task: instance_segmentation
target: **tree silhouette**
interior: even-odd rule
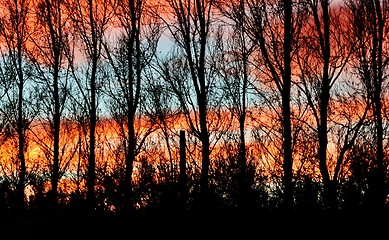
[[[384,123],[383,116],[384,106],[383,102],[386,78],[385,70],[388,66],[388,50],[386,46],[387,42],[388,18],[388,5],[387,1],[346,1],[351,12],[352,30],[352,35],[356,41],[356,48],[355,55],[351,64],[363,85],[365,94],[371,103],[371,108],[373,116],[374,134],[374,142],[376,151],[373,171],[375,176],[372,180],[372,189],[371,193],[372,199],[372,206],[381,209],[384,207],[386,199],[385,180],[386,173],[384,143]]]
[[[329,125],[329,120],[331,117],[331,105],[334,85],[342,75],[344,69],[350,58],[352,51],[352,43],[343,32],[344,24],[348,22],[342,21],[343,9],[335,3],[331,4],[330,1],[314,1],[307,1],[309,12],[309,19],[307,25],[302,29],[301,43],[302,47],[298,53],[299,58],[298,60],[301,70],[299,87],[306,97],[308,105],[315,120],[315,126],[312,126],[317,133],[318,149],[318,157],[319,167],[324,186],[327,207],[333,210],[337,208],[337,172],[332,177],[328,165],[328,141]]]
[[[26,161],[27,139],[26,135],[32,120],[29,115],[30,108],[27,107],[27,96],[32,92],[28,92],[29,88],[26,83],[32,77],[32,71],[27,60],[26,54],[27,50],[27,44],[29,40],[29,36],[33,30],[30,24],[31,18],[31,13],[32,1],[20,0],[22,1],[8,1],[3,3],[4,8],[4,12],[1,17],[0,32],[3,44],[4,62],[7,74],[10,79],[10,83],[12,87],[7,93],[8,106],[10,112],[8,118],[11,122],[11,126],[16,129],[17,141],[17,175],[18,181],[16,184],[17,198],[15,204],[19,211],[25,211],[25,187],[27,183],[27,170]]]
[[[207,49],[212,27],[212,14],[214,10],[214,0],[197,0],[193,2],[178,0],[167,1],[166,8],[172,19],[163,19],[166,24],[169,33],[177,47],[178,57],[173,56],[171,60],[163,63],[160,70],[165,80],[171,87],[179,102],[190,130],[198,139],[201,143],[201,166],[200,191],[201,205],[205,206],[208,193],[209,179],[210,153],[211,149],[210,136],[210,120],[209,113],[211,105],[211,93],[218,95],[214,90],[215,81],[208,76],[211,72],[207,67]],[[186,68],[180,72],[173,72],[175,67]]]
[[[36,25],[37,29],[36,34],[33,38],[34,46],[30,52],[29,57],[34,63],[37,74],[36,78],[43,86],[41,104],[41,109],[49,116],[40,123],[44,126],[48,121],[48,133],[51,143],[46,143],[42,132],[37,133],[36,136],[44,151],[49,159],[50,164],[51,180],[52,204],[55,212],[58,202],[58,184],[62,175],[69,163],[70,159],[66,160],[61,154],[61,136],[61,122],[69,90],[68,84],[69,72],[69,66],[72,62],[70,39],[70,28],[69,19],[66,15],[66,7],[64,3],[59,1],[43,0],[37,4],[36,21]]]
[[[85,55],[87,63],[87,68],[84,82],[80,79],[76,78],[76,82],[83,97],[83,100],[87,106],[89,118],[87,123],[89,128],[88,137],[89,142],[88,145],[89,150],[88,161],[87,190],[87,197],[88,207],[90,211],[94,211],[95,205],[96,163],[96,154],[95,150],[96,146],[96,131],[98,102],[97,100],[101,85],[99,81],[98,72],[100,63],[102,59],[103,43],[109,21],[112,16],[109,6],[108,1],[84,0],[75,0],[68,3],[69,11],[72,12],[72,21],[76,32],[82,44],[82,48],[81,50]]]
[[[154,130],[154,123],[148,119],[141,106],[142,102],[146,97],[142,96],[147,92],[141,90],[146,84],[147,72],[151,62],[155,54],[160,34],[160,24],[148,12],[147,1],[113,1],[114,16],[119,23],[118,26],[121,32],[117,40],[117,46],[111,50],[106,44],[106,53],[113,72],[113,80],[106,91],[112,103],[112,114],[115,120],[119,125],[124,151],[125,165],[124,181],[122,185],[124,210],[129,211],[134,207],[133,198],[133,177],[134,165],[136,158],[140,152],[146,139]]]
[[[227,47],[221,44],[219,51],[220,57],[215,58],[215,68],[219,73],[224,83],[224,89],[226,92],[227,106],[238,121],[239,135],[238,152],[239,169],[240,198],[240,207],[244,208],[247,204],[247,196],[250,188],[247,177],[247,161],[246,132],[247,118],[249,114],[249,99],[253,97],[249,93],[252,83],[252,66],[250,62],[254,51],[254,46],[253,42],[249,40],[247,26],[247,5],[244,0],[241,0],[230,3],[221,3],[218,8],[226,18],[231,20],[232,24],[227,30],[233,31],[226,42]],[[223,33],[219,38],[223,38]]]
[[[292,136],[291,107],[292,67],[292,62],[293,54],[296,49],[297,37],[301,27],[301,17],[303,12],[298,4],[293,4],[293,2],[288,0],[274,2],[263,0],[257,1],[248,1],[248,5],[250,16],[250,21],[248,20],[250,37],[256,44],[261,54],[259,62],[256,66],[258,66],[260,72],[264,72],[263,77],[266,79],[265,82],[269,80],[275,85],[276,90],[279,94],[281,112],[278,116],[281,123],[282,144],[283,172],[284,205],[286,209],[292,210],[293,206],[293,158],[292,149],[293,145]]]

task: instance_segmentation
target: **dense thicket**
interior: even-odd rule
[[[385,210],[388,188],[388,126],[389,3],[385,0],[309,0],[301,1],[279,0],[234,0],[227,2],[212,0],[37,0],[0,0],[0,208],[3,213],[18,211],[111,213],[118,214],[213,211],[264,211],[282,209],[289,211],[348,211],[360,209]]]

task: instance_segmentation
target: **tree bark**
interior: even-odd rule
[[[180,157],[179,168],[180,166],[178,183],[179,187],[179,195],[180,207],[182,211],[185,211],[186,207],[187,195],[187,185],[186,164],[186,141],[185,132],[184,130],[180,130]]]
[[[282,101],[282,116],[283,138],[283,156],[284,160],[283,165],[284,174],[283,178],[284,194],[284,205],[285,209],[289,210],[293,209],[294,202],[293,197],[293,172],[292,139],[291,116],[290,98],[291,96],[291,57],[293,37],[292,22],[292,0],[283,0],[284,14],[284,39],[283,44],[284,56],[283,54],[284,62],[284,73],[282,77],[283,84],[283,88],[281,93]]]

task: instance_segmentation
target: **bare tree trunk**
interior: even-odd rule
[[[137,122],[140,118],[144,121],[140,106],[141,106],[141,96],[143,85],[144,72],[148,68],[156,50],[153,46],[156,48],[160,30],[157,24],[153,23],[154,17],[147,15],[148,7],[145,1],[122,0],[124,1],[112,2],[113,10],[116,18],[119,22],[122,34],[114,51],[110,50],[108,45],[105,45],[109,62],[113,68],[114,80],[115,81],[112,88],[108,90],[110,97],[114,100],[113,107],[118,109],[112,109],[120,126],[122,139],[124,143],[124,149],[125,167],[123,183],[123,187],[121,190],[123,211],[128,213],[135,209],[133,191],[133,179],[134,163],[138,155],[147,136],[153,132],[153,123],[146,131],[140,130]],[[145,49],[143,44],[148,45]]]
[[[97,63],[97,59],[95,56],[92,61],[92,71],[90,79],[90,85],[91,99],[89,114],[90,119],[89,120],[90,125],[89,132],[89,153],[88,162],[87,185],[87,193],[86,198],[87,196],[88,207],[91,212],[93,212],[95,207],[95,190],[96,174],[95,170],[96,166],[95,147],[95,138],[97,118],[96,101],[96,81]],[[94,44],[95,48],[97,44],[95,37],[96,38],[94,31],[92,31],[92,40]],[[92,6],[89,7],[92,8]]]
[[[107,23],[106,14],[107,9],[97,15],[96,8],[99,3],[94,0],[86,0],[86,9],[84,9],[83,2],[80,0],[75,0],[74,5],[70,5],[75,9],[68,9],[75,12],[73,19],[76,27],[80,36],[84,43],[85,47],[84,51],[88,57],[90,69],[90,75],[86,76],[88,77],[86,85],[88,89],[83,89],[82,85],[78,83],[80,90],[89,92],[89,97],[88,94],[83,94],[85,103],[88,104],[89,118],[88,117],[89,129],[89,151],[87,165],[86,185],[87,191],[86,196],[87,210],[91,213],[95,212],[96,202],[95,190],[96,178],[96,156],[95,152],[96,144],[97,107],[97,98],[96,100],[97,89],[96,85],[97,81],[98,61],[100,60],[101,50],[101,46],[103,39],[104,28]]]
[[[222,55],[226,55],[226,59],[221,63],[215,63],[216,65],[221,64],[221,67],[216,67],[222,76],[225,82],[225,87],[228,98],[231,98],[231,103],[230,110],[234,116],[238,119],[239,138],[238,147],[238,171],[237,175],[239,187],[238,206],[242,209],[248,208],[248,193],[250,190],[250,185],[247,173],[246,140],[245,136],[246,132],[246,120],[248,112],[248,104],[247,100],[250,74],[250,58],[253,51],[253,42],[248,38],[247,20],[248,6],[246,0],[237,0],[237,1],[218,3],[218,10],[228,19],[232,20],[232,34],[227,36],[226,42],[231,44],[228,49],[220,49]],[[231,76],[228,74],[231,62],[234,68],[232,69],[238,73]]]
[[[331,211],[338,209],[337,196],[337,185],[339,170],[335,170],[331,180],[330,171],[327,165],[328,160],[328,141],[329,123],[331,119],[329,109],[331,100],[331,91],[332,87],[339,77],[348,62],[351,54],[352,44],[346,40],[341,23],[342,8],[336,5],[330,9],[330,1],[326,0],[311,0],[307,2],[308,4],[310,13],[309,17],[312,21],[307,21],[303,34],[305,35],[303,39],[308,39],[308,43],[302,40],[303,49],[298,54],[304,56],[298,61],[303,73],[300,78],[302,82],[300,87],[308,99],[307,103],[312,112],[316,124],[315,129],[318,142],[317,158],[320,172],[324,188],[324,199],[325,207]],[[349,131],[344,139],[345,143],[341,151],[343,155],[350,148],[353,141],[349,141],[350,132]],[[344,156],[340,156],[337,160],[337,165],[336,169],[340,169]],[[356,134],[358,127],[353,132]]]
[[[318,14],[317,10],[314,12],[315,16],[316,25],[320,37],[321,35],[320,44],[321,50],[323,58],[323,74],[320,92],[321,92],[320,98],[319,107],[320,122],[318,128],[319,152],[319,166],[324,186],[325,196],[326,202],[328,207],[333,210],[337,208],[336,197],[336,188],[335,183],[331,179],[329,175],[327,164],[327,154],[328,136],[327,138],[328,126],[327,122],[328,120],[328,109],[330,97],[330,86],[331,80],[329,76],[329,72],[330,56],[331,52],[330,47],[330,28],[329,9],[329,5],[328,0],[320,0],[321,8],[323,12],[323,36],[320,26]]]
[[[21,43],[18,43],[18,91],[19,89],[18,96],[17,119],[17,124],[18,146],[18,157],[20,166],[19,177],[19,181],[17,187],[17,191],[18,197],[17,201],[17,206],[20,211],[23,211],[25,207],[25,194],[24,194],[26,179],[26,172],[25,149],[25,124],[23,104],[24,102],[23,96],[24,86],[24,79],[22,63],[22,58],[21,54],[22,50],[21,47]]]
[[[240,24],[238,22],[238,27],[240,27],[240,39],[242,47],[241,52],[240,60],[242,63],[242,71],[243,76],[242,83],[242,95],[239,101],[241,105],[241,109],[238,114],[239,122],[239,136],[240,140],[239,143],[239,170],[240,174],[239,178],[240,184],[240,208],[246,208],[248,203],[248,194],[250,189],[249,180],[247,174],[246,142],[245,135],[246,131],[247,105],[247,93],[249,82],[249,58],[251,51],[251,47],[249,47],[246,41],[247,32],[245,28],[245,24],[246,19],[243,17]],[[242,16],[245,16],[246,6],[244,0],[239,0],[239,10],[242,14]]]
[[[284,188],[284,205],[287,210],[291,210],[293,207],[293,181],[292,183],[293,176],[292,165],[293,167],[292,146],[292,140],[291,117],[290,101],[291,93],[291,57],[293,37],[292,22],[292,0],[283,0],[284,12],[284,39],[283,44],[284,56],[284,73],[282,77],[283,81],[283,86],[281,94],[282,100],[282,115],[283,137],[283,151],[284,164],[283,162],[284,174],[283,182]]]
[[[384,135],[382,113],[382,85],[384,81],[383,76],[384,64],[383,58],[384,30],[387,19],[384,19],[380,0],[374,0],[374,5],[372,10],[375,17],[371,20],[375,21],[373,26],[374,30],[373,35],[373,54],[377,57],[373,59],[373,74],[374,78],[373,81],[374,85],[373,104],[373,113],[375,122],[376,134],[376,161],[374,165],[373,184],[373,199],[372,206],[375,206],[377,209],[382,210],[386,202],[385,185],[384,151],[383,143]],[[384,9],[385,11],[384,15],[387,15],[387,2],[383,1]]]
[[[124,184],[125,189],[124,190],[124,210],[127,212],[131,211],[133,207],[133,195],[132,197],[133,190],[132,181],[133,165],[135,160],[136,152],[135,154],[136,148],[136,142],[134,126],[134,116],[129,115],[131,116],[128,116],[128,143],[126,159],[126,164]]]
[[[51,177],[51,205],[56,212],[58,205],[58,185],[60,177],[60,153],[59,155],[60,141],[61,108],[59,82],[59,76],[61,65],[61,58],[64,54],[65,45],[64,44],[65,41],[62,30],[63,23],[61,17],[61,4],[47,0],[43,0],[40,4],[41,15],[37,15],[41,18],[44,29],[49,31],[42,33],[49,35],[47,44],[50,53],[47,55],[52,56],[52,59],[47,60],[46,64],[51,65],[52,69],[52,83],[48,86],[53,88],[52,96],[54,101],[53,112],[52,116],[53,120],[52,132],[53,138],[53,159]],[[37,49],[42,49],[39,45]],[[40,42],[36,43],[40,45]]]
[[[241,208],[245,208],[249,206],[247,206],[248,200],[248,193],[250,188],[247,175],[247,169],[246,146],[245,134],[246,114],[246,102],[245,104],[246,92],[245,87],[243,87],[243,92],[242,101],[243,99],[242,108],[242,112],[240,116],[239,117],[239,133],[240,131],[239,138],[240,138],[239,145],[239,155],[238,159],[239,163],[238,162],[239,168],[239,186],[240,190],[239,197],[239,204]],[[246,82],[247,78],[246,80],[243,80]]]
[[[16,122],[18,142],[19,178],[17,185],[17,202],[15,203],[18,211],[25,211],[25,197],[26,171],[26,161],[25,157],[26,145],[26,131],[28,126],[25,117],[24,93],[25,89],[25,83],[26,81],[24,73],[25,70],[23,64],[23,53],[25,49],[25,42],[27,34],[27,26],[28,2],[23,2],[15,1],[13,6],[11,3],[8,7],[11,15],[9,16],[12,22],[8,33],[5,33],[6,41],[10,41],[7,44],[10,49],[8,50],[15,56],[11,56],[13,59],[13,66],[16,70],[18,94],[17,99],[17,115]]]
[[[85,82],[76,77],[75,81],[81,93],[84,102],[79,106],[85,108],[89,115],[87,125],[89,132],[89,151],[87,163],[86,185],[87,191],[86,196],[87,210],[92,213],[96,210],[96,194],[95,190],[96,180],[96,135],[98,100],[98,91],[101,90],[99,86],[99,64],[102,59],[101,55],[106,28],[111,18],[111,10],[108,6],[108,1],[86,0],[72,0],[68,10],[74,14],[70,15],[78,35],[83,43],[83,52],[85,53],[88,66]]]
[[[59,93],[58,81],[59,75],[59,52],[57,50],[54,54],[55,58],[55,63],[53,77],[53,85],[54,93],[53,91],[54,103],[54,114],[53,119],[54,123],[53,126],[54,130],[53,149],[53,158],[52,181],[52,188],[53,200],[52,198],[54,211],[58,210],[57,209],[58,201],[58,184],[60,176],[59,175],[60,166],[59,155],[60,130],[60,123],[61,119]]]
[[[187,194],[187,185],[186,164],[186,141],[185,132],[184,130],[180,130],[180,157],[179,168],[180,166],[178,182],[179,190],[179,195],[180,207],[184,212],[186,208]]]
[[[201,148],[202,156],[202,162],[200,182],[200,203],[202,208],[203,208],[207,205],[209,185],[209,174],[210,156],[210,152],[209,148],[210,146],[207,123],[207,118],[206,120],[207,115],[206,104],[204,103],[203,104],[199,104],[200,126],[201,130],[200,135],[200,140],[202,144],[202,150]],[[205,102],[205,98],[201,99],[203,100],[199,100],[202,102]]]
[[[183,50],[186,62],[187,60],[190,76],[190,80],[193,85],[194,91],[194,95],[196,99],[196,108],[192,105],[189,109],[184,99],[185,92],[181,92],[176,87],[174,91],[180,101],[181,106],[185,109],[185,113],[188,123],[201,143],[201,164],[200,187],[200,208],[206,208],[209,191],[209,177],[210,155],[210,139],[207,119],[208,115],[208,85],[206,74],[206,47],[210,32],[211,20],[211,13],[214,6],[214,0],[195,0],[194,2],[178,0],[168,2],[174,14],[174,23],[168,24],[168,28],[176,43]],[[190,109],[191,107],[195,114],[198,118],[192,119]]]
[[[128,53],[127,57],[128,65],[128,74],[127,79],[128,95],[126,96],[127,108],[128,143],[126,161],[124,203],[125,203],[125,209],[130,210],[133,208],[132,189],[132,181],[133,165],[137,154],[136,152],[137,146],[135,133],[134,120],[139,106],[141,83],[141,60],[140,53],[141,55],[140,44],[140,21],[141,9],[142,2],[128,1],[129,10],[128,14],[130,23],[127,30],[129,32],[128,41],[126,46]]]
[[[207,203],[208,199],[209,181],[210,149],[210,143],[207,119],[208,112],[207,93],[206,81],[205,72],[205,65],[206,47],[208,35],[208,21],[207,16],[206,7],[204,2],[200,0],[196,0],[197,9],[197,14],[199,18],[199,25],[200,29],[199,33],[200,37],[200,44],[198,64],[198,79],[193,79],[193,81],[198,81],[199,91],[197,91],[197,95],[199,110],[200,134],[200,140],[202,144],[202,163],[200,183],[200,188],[201,206],[204,208]]]
[[[375,159],[372,164],[372,175],[369,195],[370,205],[373,209],[380,210],[384,208],[386,200],[385,183],[386,171],[384,161],[385,156],[384,149],[383,100],[383,91],[382,87],[385,82],[384,72],[388,65],[388,56],[384,53],[388,50],[386,48],[387,41],[385,35],[388,28],[388,21],[387,17],[388,7],[388,2],[376,0],[370,1],[350,1],[348,3],[353,19],[354,34],[353,36],[356,40],[356,56],[354,66],[357,71],[366,91],[366,95],[371,103],[373,115],[375,150]]]
[[[251,38],[259,48],[262,62],[260,68],[267,72],[270,81],[274,83],[275,87],[272,91],[276,91],[280,98],[280,112],[278,113],[281,126],[282,147],[280,147],[280,153],[282,160],[282,164],[283,174],[282,178],[283,196],[283,206],[286,211],[291,211],[294,206],[293,166],[293,153],[291,109],[292,65],[292,52],[294,48],[294,43],[296,40],[300,22],[298,16],[300,13],[298,4],[294,16],[293,4],[293,0],[283,0],[274,5],[268,4],[267,1],[249,1],[249,8],[253,22],[249,30]],[[278,21],[281,25],[272,25]],[[282,36],[283,40],[279,40],[279,36]]]

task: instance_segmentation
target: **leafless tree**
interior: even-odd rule
[[[300,2],[294,2],[290,0],[277,1],[267,0],[248,0],[249,15],[248,26],[250,38],[255,42],[260,52],[259,60],[257,64],[260,77],[263,82],[267,85],[273,85],[275,92],[279,94],[280,113],[278,114],[281,124],[282,146],[281,150],[283,161],[283,176],[284,204],[286,209],[292,209],[293,205],[293,156],[292,152],[293,148],[291,110],[292,69],[292,62],[297,46],[298,35],[301,29],[301,24],[305,11]],[[278,109],[277,105],[274,109]]]
[[[130,0],[117,0],[112,2],[114,11],[114,15],[117,22],[118,36],[116,40],[115,46],[105,45],[106,54],[112,70],[112,77],[106,92],[111,104],[111,112],[114,119],[119,126],[119,134],[121,138],[125,161],[124,182],[122,188],[124,210],[127,211],[134,207],[133,201],[133,178],[134,164],[137,156],[140,152],[146,139],[155,129],[154,124],[145,113],[143,103],[146,97],[144,95],[148,93],[141,89],[148,83],[145,81],[150,68],[150,63],[155,56],[158,42],[161,32],[161,28],[157,18],[151,16],[148,8],[147,1],[143,0],[134,1]]]
[[[169,160],[169,171],[170,177],[167,181],[176,179],[177,161],[178,155],[176,154],[179,147],[178,141],[179,131],[175,125],[176,122],[180,121],[181,114],[178,102],[174,101],[170,96],[171,92],[165,81],[161,80],[156,76],[150,75],[147,80],[145,89],[147,92],[145,100],[145,113],[154,123],[157,129],[156,133],[160,134],[157,137],[159,141],[164,141],[160,144],[165,147],[164,155],[167,160]]]
[[[6,111],[11,125],[15,130],[17,137],[17,155],[16,168],[18,182],[15,184],[17,193],[16,206],[22,211],[25,207],[25,187],[27,183],[27,179],[28,171],[26,163],[27,137],[27,132],[32,119],[31,113],[33,113],[28,105],[29,101],[28,95],[33,88],[27,84],[32,75],[32,70],[27,60],[26,53],[29,36],[33,30],[31,22],[31,10],[33,6],[33,2],[26,0],[16,0],[12,1],[2,1],[2,10],[0,24],[0,33],[2,45],[3,61],[7,74],[10,78],[11,89],[7,93],[7,100],[8,110]]]
[[[220,35],[220,41],[225,43],[219,45],[219,56],[215,58],[215,68],[219,73],[224,83],[223,89],[226,91],[226,102],[227,106],[238,121],[239,137],[238,157],[240,194],[240,206],[244,208],[247,204],[245,202],[249,189],[246,171],[247,167],[246,138],[247,116],[248,118],[250,104],[253,104],[253,95],[250,94],[250,87],[252,87],[252,74],[251,56],[255,49],[255,45],[250,39],[248,35],[247,24],[247,4],[245,0],[239,0],[230,2],[221,2],[217,5],[219,10],[224,18],[227,26],[225,32]],[[226,39],[224,42],[222,39]]]
[[[209,115],[213,112],[214,116],[218,116],[218,95],[220,95],[215,88],[217,78],[214,78],[213,73],[207,62],[208,57],[212,30],[212,15],[215,10],[215,0],[197,0],[193,1],[177,0],[169,0],[166,5],[163,5],[167,12],[162,18],[166,24],[169,35],[173,40],[176,52],[172,54],[171,58],[161,64],[160,71],[161,75],[167,82],[171,88],[172,92],[177,98],[186,121],[191,133],[201,142],[201,159],[200,194],[201,204],[206,202],[205,200],[208,194],[209,180],[209,173],[211,145],[211,136],[212,128],[220,128],[217,117],[212,119]]]
[[[69,67],[73,60],[71,45],[71,38],[69,21],[63,1],[42,0],[37,3],[35,19],[36,21],[37,30],[32,37],[33,46],[29,53],[29,58],[34,63],[37,74],[36,81],[42,86],[40,104],[43,113],[38,130],[35,134],[38,141],[49,161],[49,168],[51,179],[51,194],[52,206],[56,209],[58,202],[58,184],[61,178],[69,164],[70,159],[66,159],[64,154],[67,143],[61,144],[61,140],[66,139],[62,134],[66,128],[61,129],[61,124],[67,98],[69,91],[68,80],[70,76]],[[47,133],[48,139],[46,138],[42,129]]]
[[[84,76],[79,77],[75,77],[75,82],[78,86],[82,97],[81,101],[78,106],[83,109],[83,104],[86,104],[88,113],[88,151],[89,149],[88,160],[87,187],[87,200],[89,210],[94,211],[95,207],[96,162],[96,126],[98,119],[97,113],[98,111],[98,96],[101,90],[101,80],[99,77],[99,67],[102,61],[103,44],[106,33],[112,14],[111,8],[108,0],[71,0],[68,5],[68,9],[71,13],[72,21],[74,26],[75,32],[79,38],[81,45],[81,51],[85,57],[84,62],[86,66],[86,70]]]
[[[311,0],[306,2],[309,12],[307,19],[307,23],[303,28],[298,55],[298,65],[301,70],[298,87],[304,94],[314,120],[315,126],[312,126],[317,134],[318,146],[318,157],[319,167],[323,181],[327,207],[333,209],[337,209],[337,174],[331,177],[331,171],[328,166],[328,142],[329,122],[331,115],[335,110],[331,108],[333,88],[339,78],[341,78],[352,51],[352,41],[345,36],[344,32],[345,24],[343,10],[340,4],[331,3],[326,0]]]
[[[385,163],[385,153],[384,149],[385,143],[384,119],[385,113],[385,98],[387,97],[386,86],[388,77],[387,71],[389,60],[389,54],[387,46],[388,42],[389,18],[389,2],[385,0],[383,1],[378,0],[364,1],[357,0],[355,1],[346,1],[351,17],[351,35],[356,41],[356,49],[351,62],[352,67],[363,85],[364,94],[370,102],[373,118],[372,123],[374,127],[374,141],[376,158],[373,164],[374,177],[371,183],[371,206],[382,209],[386,201],[385,177],[387,167]]]

